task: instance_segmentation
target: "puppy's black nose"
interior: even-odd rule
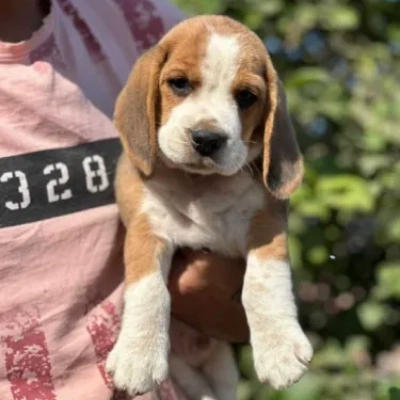
[[[211,156],[223,147],[227,141],[227,136],[224,134],[201,129],[191,131],[191,135],[193,146],[198,153],[203,156]]]

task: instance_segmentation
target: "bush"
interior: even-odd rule
[[[400,180],[400,2],[393,0],[317,1],[247,0],[174,0],[188,14],[212,13],[227,14],[244,23],[264,39],[287,91],[290,107],[306,163],[305,183],[293,198],[290,222],[290,246],[298,293],[301,320],[317,350],[310,372],[297,384],[284,392],[276,392],[257,383],[252,367],[250,347],[238,349],[239,361],[243,378],[240,387],[240,399],[307,400],[400,400],[400,362]]]

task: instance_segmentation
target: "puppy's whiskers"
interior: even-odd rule
[[[172,143],[176,143],[185,146],[183,147],[189,148],[190,146],[190,141],[182,139],[178,137],[174,136],[172,136],[170,140],[171,140]],[[185,128],[183,127],[176,127],[177,131],[184,137],[185,137]]]

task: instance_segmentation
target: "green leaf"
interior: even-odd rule
[[[337,341],[333,340],[328,340],[325,344],[323,348],[318,351],[315,355],[313,360],[313,364],[314,368],[337,368],[344,367],[347,361],[345,357],[344,358],[344,353],[343,349]]]
[[[284,85],[291,89],[298,89],[313,82],[327,83],[331,81],[332,79],[330,75],[326,70],[322,68],[312,67],[304,67],[297,70],[289,76],[287,78]]]
[[[316,7],[312,4],[308,3],[304,3],[299,5],[296,9],[295,14],[296,22],[305,28],[310,28],[314,25],[317,18],[318,12],[317,7]]]
[[[185,0],[174,0],[174,3],[183,11],[187,13],[191,16],[202,14],[218,14],[220,13],[225,9],[226,1],[203,0],[194,2]]]
[[[319,375],[311,373],[307,373],[301,380],[291,387],[285,391],[285,400],[320,400],[320,394],[321,388],[323,381]]]
[[[390,221],[389,222],[388,230],[388,234],[393,240],[398,242],[399,244],[400,242],[400,217],[392,217],[394,218]]]
[[[382,169],[387,168],[390,164],[390,159],[387,155],[383,154],[372,154],[368,153],[360,157],[359,163],[362,170],[364,174],[368,176],[374,174],[378,171]]]
[[[241,381],[238,386],[237,395],[238,400],[250,400],[252,396],[253,392],[253,390],[252,386],[250,382]]]
[[[271,16],[275,15],[281,11],[284,6],[283,1],[281,0],[270,0],[266,1],[252,0],[245,0],[246,6],[250,8],[247,9],[247,13],[251,12],[252,10],[256,11],[264,17],[267,16],[271,17]]]
[[[260,26],[263,22],[265,17],[264,16],[264,15],[257,10],[253,10],[255,11],[249,12],[247,13],[245,17],[243,22],[251,29],[255,29]]]
[[[362,304],[358,309],[357,312],[361,323],[365,329],[370,331],[374,330],[383,323],[387,315],[387,310],[384,305],[379,303],[370,301]]]
[[[289,236],[289,251],[291,263],[293,267],[293,269],[298,270],[302,265],[301,248],[301,244],[296,237]]]
[[[352,175],[337,175],[335,176],[331,176],[321,177],[316,186],[316,192],[320,200],[327,205],[335,209],[341,209],[345,211],[355,211],[370,212],[373,208],[374,204],[374,200],[370,189],[368,183],[359,177]]]
[[[373,293],[376,298],[381,300],[386,299],[393,298],[400,299],[400,261],[398,262],[380,264],[378,271],[378,283],[374,289]]]
[[[385,148],[387,144],[387,140],[386,139],[380,132],[368,130],[363,137],[363,145],[365,149],[366,150],[374,152],[382,152]]]
[[[350,30],[356,28],[359,24],[359,16],[356,10],[350,6],[340,5],[332,5],[326,7],[322,6],[320,12],[321,12],[320,19],[322,25],[325,29],[332,30]]]
[[[388,29],[388,39],[394,42],[400,42],[400,26],[398,25],[393,24],[389,24]]]
[[[252,350],[250,346],[245,346],[241,348],[239,358],[239,362],[240,370],[241,370],[243,374],[245,374],[247,378],[251,378],[255,376],[255,372],[253,363]]]
[[[309,262],[315,265],[321,265],[325,263],[328,259],[329,254],[328,253],[327,249],[323,246],[315,246],[310,249],[309,249],[307,253],[307,257]]]
[[[400,400],[400,388],[392,387],[389,390],[389,392],[390,400]]]

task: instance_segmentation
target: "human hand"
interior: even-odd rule
[[[243,306],[237,299],[242,286],[245,269],[245,260],[233,259],[202,251],[194,251],[187,249],[182,249],[177,252],[174,258],[169,280],[169,286],[172,302],[171,306],[173,316],[177,319],[210,336],[233,343],[249,342],[249,331]]]

